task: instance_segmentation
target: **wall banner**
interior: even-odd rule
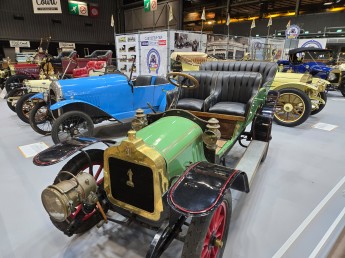
[[[33,9],[34,13],[38,14],[49,13],[62,13],[61,8],[61,4],[60,0],[32,0],[33,5]]]
[[[132,78],[134,78],[138,76],[139,66],[140,62],[139,57],[139,44],[138,35],[136,34],[130,34],[126,35],[117,35],[116,38],[117,65],[118,70],[119,70],[128,76],[130,76],[131,71],[133,70],[132,74]],[[133,63],[134,59],[135,61],[134,66]]]
[[[167,72],[167,54],[168,48],[167,44],[168,32],[154,32],[152,33],[146,33],[140,35],[141,57],[140,63],[141,65],[141,75],[158,75],[165,76]]]
[[[326,47],[327,39],[319,39],[316,38],[312,39],[300,39],[298,43],[298,47],[311,47],[320,48],[324,48]]]
[[[9,41],[10,43],[10,47],[30,47],[30,42],[28,41],[17,41],[11,40]]]

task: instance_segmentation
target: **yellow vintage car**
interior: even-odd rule
[[[314,78],[309,74],[288,73],[278,72],[277,73],[270,89],[279,91],[280,95],[277,102],[274,119],[278,124],[286,126],[296,126],[303,123],[310,115],[314,115],[320,112],[325,106],[327,101],[326,88],[329,83],[328,81],[318,78]]]

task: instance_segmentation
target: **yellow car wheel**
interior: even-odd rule
[[[276,108],[274,116],[274,120],[277,124],[285,126],[290,127],[296,126],[301,124],[307,120],[311,112],[311,102],[308,96],[302,91],[297,89],[291,88],[286,88],[288,89],[283,89],[279,91],[280,95],[277,101]]]

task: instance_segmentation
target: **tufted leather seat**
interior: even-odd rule
[[[257,72],[261,74],[262,76],[262,86],[265,86],[274,79],[274,77],[277,71],[278,66],[277,63],[271,62],[248,61],[239,61],[235,62],[206,62],[202,64],[201,63],[200,70],[215,71],[238,71]]]
[[[196,78],[199,83],[199,87],[193,89],[181,88],[181,90],[177,104],[176,108],[189,110],[196,111],[204,111],[208,109],[212,102],[216,98],[215,91],[215,83],[217,76],[219,72],[214,72],[210,71],[204,72],[197,71],[193,72],[188,72],[186,73]]]
[[[209,108],[208,112],[213,113],[225,114],[229,115],[242,116],[246,116],[249,109],[251,105],[251,101],[255,95],[256,95],[261,84],[262,78],[261,74],[256,72],[219,72],[217,80],[216,87],[221,94],[218,94],[214,105]]]
[[[136,79],[133,84],[135,86],[146,86],[151,85],[152,76],[150,75],[139,75]]]

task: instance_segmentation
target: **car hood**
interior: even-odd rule
[[[101,76],[96,76],[81,78],[70,79],[64,80],[59,80],[59,84],[61,88],[64,98],[67,99],[71,98],[73,96],[95,93],[98,89],[102,89],[119,85],[128,84],[127,78],[125,75],[117,74],[109,74]]]
[[[275,77],[274,80],[274,81],[291,82],[300,82],[301,78],[305,75],[302,73],[297,73],[281,72],[277,72]]]

